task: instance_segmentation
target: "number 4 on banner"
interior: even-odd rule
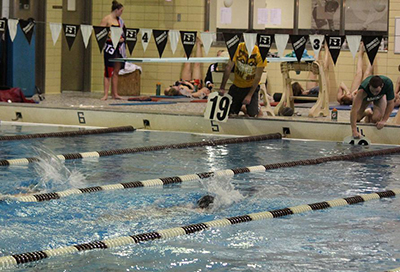
[[[228,118],[230,107],[232,102],[232,98],[230,95],[226,94],[223,96],[219,96],[218,92],[214,92],[209,95],[207,104],[206,109],[204,114],[204,118],[210,120],[222,122],[226,122]]]

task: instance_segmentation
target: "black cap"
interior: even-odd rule
[[[198,207],[204,209],[210,207],[208,206],[214,202],[214,197],[210,195],[206,195],[202,197],[197,201],[197,203]]]

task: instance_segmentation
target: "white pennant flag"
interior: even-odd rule
[[[249,55],[250,56],[253,50],[256,43],[257,37],[257,33],[243,33],[245,43],[247,51]]]
[[[53,45],[55,45],[59,37],[60,33],[62,29],[62,24],[60,23],[51,23],[49,24],[50,28],[53,42]]]
[[[84,25],[82,23],[80,27],[83,38],[84,43],[85,47],[86,48],[87,48],[93,29],[92,25]]]
[[[177,45],[179,41],[180,32],[177,30],[170,30],[169,33],[169,39],[171,47],[172,52],[174,55],[177,48]]]
[[[352,54],[353,58],[354,59],[359,48],[360,44],[362,38],[361,35],[346,35],[346,41],[347,39],[348,46]]]
[[[123,32],[122,28],[120,27],[115,27],[111,26],[110,29],[111,34],[111,38],[113,45],[114,48],[116,49],[120,40],[121,36]]]
[[[313,49],[315,58],[317,61],[324,39],[324,35],[309,35],[311,45]]]
[[[142,34],[141,36],[142,44],[144,52],[145,52],[150,41],[152,34],[152,29],[140,29],[141,34]]]
[[[214,32],[202,32],[200,33],[202,42],[204,47],[204,52],[205,50],[206,55],[208,55],[210,48],[212,44],[215,39],[216,35]]]
[[[284,51],[285,50],[289,39],[289,35],[287,34],[275,34],[275,43],[277,47],[278,51],[278,53],[279,57],[283,57]]]
[[[8,19],[8,26],[10,38],[13,43],[14,40],[17,32],[18,20],[16,19]]]

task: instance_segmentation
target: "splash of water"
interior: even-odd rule
[[[207,179],[201,180],[202,185],[206,188],[207,192],[215,197],[210,211],[215,211],[239,202],[244,200],[245,198],[233,185],[231,182],[231,177],[225,176],[215,177]]]
[[[56,189],[59,190],[63,188],[76,187],[81,187],[84,185],[85,177],[83,174],[76,170],[69,170],[59,158],[50,150],[44,147],[32,147],[38,155],[38,161],[34,163],[33,167],[36,173],[37,179],[36,177],[37,183],[30,187],[30,191],[48,191]]]

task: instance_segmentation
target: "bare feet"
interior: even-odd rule
[[[365,53],[364,43],[362,42],[361,41],[360,48],[360,53],[363,54]]]
[[[124,100],[124,98],[118,95],[111,97],[116,100]]]
[[[372,123],[372,120],[373,112],[371,108],[367,108],[364,113],[365,115],[364,122],[367,123]]]
[[[106,101],[108,99],[108,95],[104,95],[101,99],[102,101]]]

